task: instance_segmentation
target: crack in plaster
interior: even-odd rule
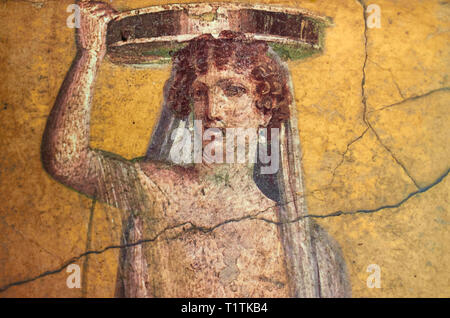
[[[191,226],[170,239],[173,239],[190,232],[198,231],[206,234],[212,232],[218,228],[230,223],[240,222],[244,220],[258,220],[273,224],[277,226],[297,222],[304,218],[318,218],[322,219],[331,217],[335,217],[343,215],[370,214],[378,212],[382,210],[398,208],[413,197],[419,194],[424,193],[431,189],[443,181],[448,176],[450,169],[449,169],[432,183],[409,194],[403,199],[397,203],[384,205],[373,209],[361,209],[353,211],[344,211],[340,210],[332,213],[321,215],[314,215],[310,214],[286,221],[282,222],[278,222],[257,216],[269,210],[281,205],[278,204],[256,213],[244,216],[239,218],[226,220],[211,227],[198,226],[190,221],[167,227],[151,238],[140,240],[136,242],[122,245],[111,245],[99,250],[95,250],[87,251],[67,261],[61,266],[55,270],[47,271],[39,275],[26,279],[14,282],[0,287],[0,293],[5,291],[14,286],[22,285],[50,275],[59,273],[71,264],[89,255],[98,255],[112,249],[118,249],[130,247],[146,243],[150,243],[156,241],[159,237],[167,232],[182,227]],[[293,203],[288,201],[286,204]]]
[[[372,209],[362,209],[351,211],[344,211],[340,210],[332,213],[321,215],[307,215],[283,222],[278,222],[257,216],[270,209],[279,206],[278,204],[255,214],[246,215],[240,218],[227,220],[210,227],[199,226],[189,221],[179,224],[167,227],[151,238],[140,240],[136,242],[122,245],[111,245],[99,250],[89,250],[67,261],[57,269],[44,272],[41,274],[30,278],[18,281],[0,287],[0,293],[5,291],[14,286],[19,286],[62,271],[68,266],[84,257],[91,255],[98,255],[112,249],[120,249],[139,245],[156,241],[159,237],[169,231],[188,225],[190,227],[184,230],[170,239],[174,239],[187,233],[196,231],[204,233],[209,233],[226,224],[246,220],[257,220],[262,221],[276,225],[280,225],[297,222],[304,218],[323,218],[335,217],[344,215],[371,214],[387,209],[391,209],[398,208],[413,197],[419,194],[424,193],[440,183],[448,176],[450,169],[445,172],[432,183],[427,186],[421,188],[410,174],[404,165],[399,161],[391,150],[384,144],[375,130],[367,118],[367,114],[372,112],[379,111],[402,104],[408,101],[418,99],[432,94],[438,91],[449,90],[449,86],[430,91],[424,94],[410,97],[405,99],[399,87],[393,78],[394,83],[403,99],[402,101],[371,111],[367,112],[367,100],[365,92],[366,71],[366,67],[368,59],[367,45],[368,39],[367,35],[366,14],[366,3],[362,0],[358,0],[363,9],[364,25],[364,45],[365,55],[362,70],[362,79],[361,83],[363,112],[363,120],[367,126],[362,134],[348,143],[341,160],[333,170],[333,176],[330,185],[333,183],[336,171],[342,164],[345,159],[345,156],[352,144],[362,139],[369,129],[373,131],[378,141],[392,157],[396,163],[400,166],[416,186],[418,190],[410,193],[403,199],[394,204],[388,204]],[[288,201],[286,204],[293,203]]]
[[[413,182],[417,189],[421,189],[419,185],[402,162],[396,157],[392,150],[383,143],[377,132],[373,127],[367,117],[367,99],[365,90],[366,74],[366,67],[368,59],[368,51],[367,47],[368,43],[367,28],[367,22],[366,24],[367,17],[366,10],[367,8],[365,2],[362,0],[358,0],[358,1],[362,7],[363,11],[364,35],[364,51],[365,55],[362,70],[362,74],[361,89],[363,109],[363,120],[368,127],[372,130],[381,146],[388,152],[396,163],[401,167],[404,172],[410,179]]]
[[[437,89],[431,90],[425,93],[420,95],[416,95],[406,98],[401,101],[385,106],[381,106],[383,107],[373,110],[369,111],[368,114],[384,110],[392,107],[399,106],[409,101],[420,99],[431,95],[437,92],[444,91],[449,91],[450,87],[442,87]]]

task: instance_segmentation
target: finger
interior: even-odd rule
[[[108,10],[104,12],[102,16],[101,14],[101,18],[107,18],[109,20],[113,20],[119,16],[120,12],[113,10]]]
[[[115,10],[114,8],[110,7],[109,10],[109,14],[111,18],[111,19],[115,19],[119,16],[120,12]]]
[[[112,8],[106,8],[103,12],[102,16],[100,17],[107,17],[111,20],[112,20],[119,16],[120,12],[117,11]]]
[[[117,11],[110,7],[96,7],[88,10],[89,14],[94,15],[92,16],[100,17],[107,16],[111,19],[116,18],[120,12]]]
[[[115,10],[107,3],[95,1],[89,1],[85,0],[78,3],[77,4],[79,5],[80,9],[93,12],[93,11],[102,10]]]
[[[104,17],[107,17],[111,15],[108,10],[102,9],[84,9],[86,10],[81,10],[81,15],[87,17],[95,18],[96,19],[100,19]]]
[[[76,0],[76,3],[80,5],[90,5],[88,4],[92,5],[101,4],[107,5],[109,4],[99,1],[83,0]]]

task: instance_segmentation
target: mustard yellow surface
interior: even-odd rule
[[[295,91],[303,156],[303,164],[309,213],[316,216],[335,215],[316,219],[341,245],[350,275],[353,297],[450,297],[449,197],[450,137],[449,75],[450,67],[450,5],[449,1],[387,0],[365,1],[365,6],[374,3],[381,7],[381,28],[365,28],[363,6],[357,1],[257,1],[305,8],[332,18],[335,25],[326,30],[325,52],[320,56],[289,63]],[[68,1],[23,1],[0,1],[0,276],[0,288],[32,278],[38,279],[11,287],[0,293],[0,297],[112,297],[114,293],[118,254],[118,248],[104,249],[120,243],[121,227],[120,211],[98,203],[59,184],[45,173],[40,160],[40,144],[46,120],[64,77],[75,55],[74,30],[66,26]],[[169,74],[170,66],[144,70],[118,66],[104,61],[96,85],[92,118],[91,145],[131,158],[142,156],[146,151],[162,100],[162,87]],[[57,269],[87,250],[99,252],[74,261],[82,268],[82,285],[80,289],[69,289],[66,284],[67,270],[41,275]],[[107,1],[118,10],[162,4],[169,1],[114,1]],[[378,264],[381,270],[381,288],[368,288],[366,281],[370,274],[366,268],[371,264]]]

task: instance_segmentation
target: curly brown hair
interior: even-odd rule
[[[289,108],[292,98],[288,85],[288,75],[278,62],[268,54],[268,44],[262,41],[249,40],[241,33],[229,31],[222,31],[217,39],[208,34],[200,36],[190,41],[188,45],[175,53],[172,58],[174,74],[169,88],[167,98],[168,106],[177,116],[184,117],[190,113],[193,98],[191,88],[192,84],[198,75],[206,74],[210,63],[214,63],[216,68],[221,69],[231,65],[234,71],[241,74],[247,73],[256,86],[256,99],[255,106],[265,114],[271,111],[272,117],[268,127],[278,127],[280,122],[289,117]]]

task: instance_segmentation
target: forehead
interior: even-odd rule
[[[251,86],[252,82],[250,78],[250,74],[248,71],[244,72],[237,72],[232,65],[227,65],[219,69],[212,63],[210,64],[207,70],[204,74],[198,74],[193,83],[200,82],[207,84],[213,84],[217,83],[217,81],[225,79],[230,79],[234,81],[240,82],[242,84],[247,84]]]

